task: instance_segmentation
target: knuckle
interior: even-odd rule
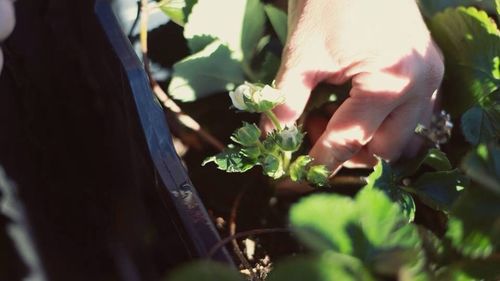
[[[343,163],[351,159],[351,157],[357,153],[362,147],[362,145],[360,142],[353,140],[346,140],[341,142],[335,141],[329,142],[330,152],[332,156],[336,162]]]

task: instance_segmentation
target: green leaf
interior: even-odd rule
[[[241,47],[243,54],[243,58],[246,65],[250,65],[253,58],[256,52],[257,45],[264,34],[265,29],[266,17],[263,5],[260,0],[247,0],[247,2],[243,21],[241,41]]]
[[[443,82],[444,92],[453,95],[443,99],[444,106],[453,116],[458,116],[477,103],[483,107],[490,104],[489,95],[499,88],[500,78],[499,64],[500,44],[500,33],[494,21],[490,19],[486,13],[473,8],[466,8],[461,7],[454,9],[448,9],[434,16],[430,21],[429,26],[433,36],[444,54],[446,67],[445,78]]]
[[[437,272],[437,275],[435,280],[440,281],[447,281],[451,280],[456,281],[477,281],[477,279],[470,276],[461,270],[459,266],[450,266],[443,268]]]
[[[219,41],[215,41],[207,46],[201,51],[186,58],[174,65],[172,79],[169,85],[168,92],[174,98],[185,102],[192,101],[216,92],[232,90],[235,86],[244,83],[244,74],[238,61],[233,58],[231,52],[228,47]]]
[[[353,242],[350,236],[347,232],[347,224],[356,220],[358,210],[354,201],[350,198],[332,194],[316,194],[305,198],[300,201],[291,208],[290,215],[290,220],[293,227],[297,230],[300,239],[310,247],[319,252],[330,250],[342,253],[349,254],[353,254]]]
[[[285,45],[287,37],[287,28],[288,30],[287,21],[287,13],[278,8],[270,4],[266,4],[264,8],[266,14],[269,19],[271,24],[279,39],[283,46],[284,45]]]
[[[452,246],[462,253],[465,256],[473,258],[483,258],[500,249],[500,149],[496,146],[492,145],[488,146],[484,145],[480,145],[473,151],[466,156],[462,164],[462,167],[468,177],[472,179],[471,186],[465,189],[463,193],[453,207],[450,213],[451,217],[448,223],[448,229],[446,236],[451,242]]]
[[[444,257],[445,249],[442,240],[439,238],[431,231],[425,227],[419,225],[418,228],[419,234],[422,242],[422,246],[428,263],[433,265],[437,264],[441,264]]]
[[[250,169],[257,164],[255,161],[244,156],[240,149],[242,148],[230,145],[224,151],[214,156],[210,157],[203,161],[202,166],[212,162],[217,165],[218,169],[223,170],[229,173],[241,173],[246,171]]]
[[[407,188],[416,194],[423,203],[436,210],[449,211],[454,202],[456,201],[460,194],[460,190],[466,185],[466,178],[457,170],[450,171],[446,171],[426,173],[421,176],[413,183],[409,186]]]
[[[290,178],[294,181],[300,181],[305,179],[307,175],[307,169],[308,165],[312,162],[313,159],[310,156],[306,155],[300,155],[295,161],[290,164],[289,171]]]
[[[268,50],[265,54],[261,64],[258,71],[257,76],[258,81],[259,81],[265,84],[272,84],[280,66],[281,60],[278,56],[273,53],[269,51]]]
[[[461,129],[467,141],[473,145],[477,145],[480,143],[486,143],[500,139],[500,103],[495,102],[490,106],[486,106],[482,108],[481,106],[475,106],[466,111],[461,118]]]
[[[429,166],[437,171],[447,171],[452,169],[452,166],[445,153],[440,150],[435,148],[431,148],[426,152],[413,159],[403,159],[406,161],[396,164],[393,168],[396,175],[398,179],[402,179],[413,175],[424,165]]]
[[[495,251],[500,250],[500,197],[488,190],[483,189],[476,185],[472,185],[471,187],[466,189],[463,194],[452,209],[447,231],[446,236],[451,241],[453,246],[465,256],[473,258],[483,258],[488,256]]]
[[[497,14],[498,4],[493,0],[419,0],[419,5],[422,12],[425,16],[429,18],[435,15],[435,14],[444,10],[447,8],[455,8],[459,6],[463,6],[467,7],[470,6],[474,6],[478,8],[486,11],[491,14]]]
[[[252,49],[261,37],[264,31],[265,16],[263,6],[259,0],[199,0],[194,6],[184,29],[184,37],[188,40],[188,44],[192,52],[194,53],[199,51],[215,40],[219,40],[229,48],[234,59],[241,62],[246,57],[251,57]]]
[[[193,6],[196,2],[196,0],[162,0],[158,2],[158,7],[173,21],[180,26],[184,26],[190,13]]]
[[[376,271],[388,268],[381,263],[383,257],[392,252],[400,258],[401,264],[412,264],[417,260],[421,247],[419,237],[415,227],[407,222],[398,205],[394,203],[380,190],[368,188],[364,188],[358,194],[354,200],[350,198],[333,194],[316,194],[303,199],[292,207],[290,214],[290,218],[292,225],[297,231],[300,239],[317,252],[332,251],[355,256]],[[397,271],[398,267],[393,267],[391,271]]]
[[[465,172],[472,180],[478,183],[483,187],[486,188],[500,196],[500,147],[495,145],[479,145],[476,149],[468,154],[464,159],[462,164],[462,168]]]
[[[236,51],[241,50],[240,40],[242,36],[242,27],[246,4],[246,0],[221,0],[217,1],[209,0],[199,0],[193,7],[189,19],[184,28],[184,37],[188,40],[188,44],[192,52],[195,53],[200,51],[213,41],[217,39],[227,46],[232,51]],[[207,38],[203,41],[199,41],[195,38]]]
[[[392,169],[388,163],[381,159],[380,158],[378,164],[374,167],[374,171],[368,176],[366,188],[373,188],[381,190],[393,200],[393,201],[398,203],[410,222],[414,220],[415,214],[415,204],[413,199],[409,193],[400,188],[397,182],[398,180]]]
[[[276,267],[270,274],[267,281],[331,281],[335,280],[350,281],[362,281],[375,280],[366,269],[360,261],[350,256],[333,253],[324,253],[326,254],[315,256],[303,256],[294,258],[290,258],[276,265]]]
[[[461,220],[453,217],[452,216],[448,222],[446,237],[452,241],[452,245],[464,255],[474,258],[480,258],[489,256],[493,252],[494,248],[493,242],[489,236],[485,229],[479,229],[474,226],[465,223]]]
[[[169,275],[166,281],[194,281],[192,280],[201,281],[243,281],[245,280],[239,272],[232,268],[226,265],[219,263],[211,261],[197,261],[181,267],[177,269]]]

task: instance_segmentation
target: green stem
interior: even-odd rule
[[[278,131],[281,131],[282,129],[281,125],[278,119],[274,113],[270,110],[266,111],[264,113],[271,121],[275,127]]]
[[[283,166],[284,172],[285,170],[288,175],[288,170],[291,160],[292,156],[292,152],[288,151],[283,151]]]

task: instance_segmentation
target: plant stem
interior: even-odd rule
[[[251,281],[262,281],[257,276],[249,262],[244,255],[239,246],[238,242],[235,237],[231,242],[234,252],[240,261],[243,266],[249,271]],[[245,189],[241,190],[235,199],[233,205],[231,209],[229,221],[229,232],[230,236],[234,236],[236,233],[236,218],[238,209],[242,198],[247,188],[243,188]]]
[[[286,228],[268,228],[266,229],[255,229],[247,231],[237,233],[233,235],[227,237],[221,240],[214,245],[207,254],[207,257],[210,258],[222,247],[229,242],[230,242],[235,239],[255,235],[269,234],[276,233],[291,233],[291,230]]]
[[[282,130],[282,127],[278,119],[274,113],[270,110],[266,111],[264,113],[271,121],[277,130],[280,131]]]
[[[292,152],[288,151],[283,151],[283,168],[288,174],[288,170],[291,160],[292,156]]]

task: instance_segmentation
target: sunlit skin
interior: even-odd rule
[[[320,82],[341,84],[350,80],[352,84],[350,96],[334,113],[310,152],[315,161],[327,165],[334,174],[343,166],[349,167],[372,166],[376,163],[375,155],[390,161],[399,158],[409,145],[414,154],[419,143],[413,131],[418,123],[429,124],[436,97],[435,93],[442,80],[444,69],[442,56],[430,36],[414,0],[297,0],[289,2],[289,34],[276,80],[277,86],[286,96],[286,103],[273,110],[282,124],[294,123],[302,112],[313,88]],[[273,126],[264,120],[264,128],[268,130]]]
[[[9,36],[13,29],[15,24],[15,17],[13,4],[13,0],[0,0],[0,43],[4,40]],[[0,74],[3,67],[3,53],[0,48]]]

